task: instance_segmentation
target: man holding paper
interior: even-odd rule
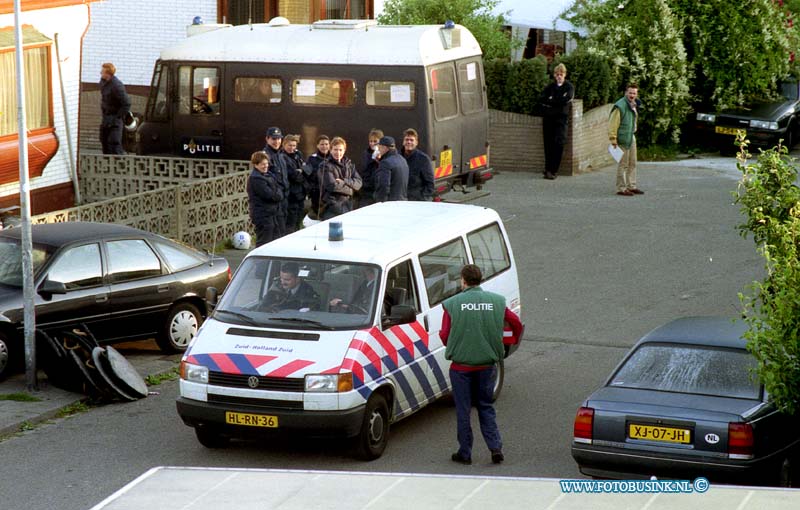
[[[609,151],[618,163],[616,182],[616,194],[623,196],[633,196],[645,193],[636,186],[636,165],[637,157],[635,133],[637,129],[638,117],[641,102],[638,98],[638,86],[632,83],[627,86],[625,95],[616,102],[612,108],[609,119],[609,140],[611,145]],[[622,149],[622,154],[618,160],[618,149]]]

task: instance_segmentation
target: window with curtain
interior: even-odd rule
[[[28,27],[23,27],[23,53],[27,127],[29,131],[53,126],[51,115],[50,62],[51,41],[35,29]],[[16,61],[13,31],[1,31],[0,36],[0,137],[17,134],[17,104]]]

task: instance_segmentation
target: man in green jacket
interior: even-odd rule
[[[627,86],[625,95],[616,102],[612,108],[608,122],[609,140],[614,148],[620,147],[623,151],[622,157],[619,161],[616,180],[616,194],[623,196],[633,196],[645,193],[637,187],[636,180],[637,174],[636,170],[637,154],[635,133],[637,129],[638,115],[641,103],[638,99],[638,86],[632,83]]]
[[[518,316],[507,308],[505,298],[498,294],[482,290],[480,286],[482,275],[480,268],[473,264],[467,264],[461,269],[461,280],[462,292],[443,301],[443,316],[440,337],[446,346],[445,357],[452,362],[449,372],[456,409],[459,450],[450,457],[453,461],[464,464],[470,464],[473,439],[469,416],[473,405],[477,408],[481,432],[490,451],[492,462],[496,464],[503,463],[502,442],[496,422],[496,415],[492,400],[496,373],[495,364],[503,359],[505,353],[503,340],[504,322],[508,323],[517,341],[521,338],[523,327]]]

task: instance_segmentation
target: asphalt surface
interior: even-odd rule
[[[614,195],[614,168],[605,168],[589,174],[546,181],[528,173],[499,175],[485,187],[492,194],[476,193],[471,203],[491,206],[500,212],[510,233],[521,278],[523,318],[527,326],[525,341],[540,344],[576,344],[623,348],[632,345],[641,335],[672,318],[683,315],[736,315],[739,308],[737,293],[762,274],[760,260],[750,239],[742,239],[733,226],[742,221],[731,195],[740,174],[733,159],[715,157],[666,163],[640,163],[639,185],[647,194],[629,198]],[[31,402],[0,400],[0,438],[55,417],[64,408],[82,400],[84,395],[64,391],[47,384],[41,377],[37,391],[28,392],[39,401]],[[179,355],[162,355],[151,341],[117,346],[143,377],[174,371]],[[28,393],[24,373],[0,383],[0,396]],[[569,369],[591,373],[592,358],[577,357]],[[246,252],[229,250],[222,253],[235,268]],[[558,372],[562,367],[544,367]]]

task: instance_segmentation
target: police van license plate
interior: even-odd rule
[[[629,424],[629,438],[634,439],[657,441],[674,443],[687,444],[691,442],[691,431],[687,429],[668,427],[633,424]]]
[[[278,428],[278,418],[277,416],[232,412],[225,412],[225,420],[227,424],[246,426],[273,428]]]

